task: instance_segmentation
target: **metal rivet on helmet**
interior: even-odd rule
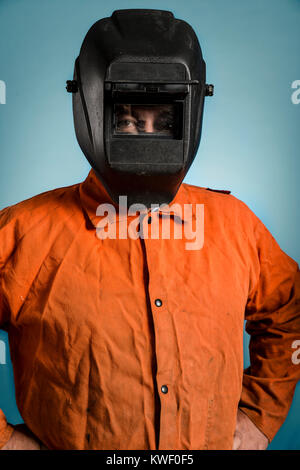
[[[78,90],[78,85],[76,80],[67,80],[66,83],[67,84],[66,87],[67,92],[72,93],[76,93]]]
[[[206,84],[206,88],[205,93],[206,96],[213,96],[214,92],[214,85],[212,84]]]

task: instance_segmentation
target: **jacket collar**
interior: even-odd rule
[[[105,215],[97,215],[97,209],[100,204],[110,204],[114,206],[116,214],[116,221],[126,217],[136,217],[138,214],[129,215],[125,212],[119,213],[119,206],[113,202],[102,183],[96,175],[93,169],[91,169],[86,179],[79,186],[79,193],[82,206],[89,219],[95,228]],[[175,221],[182,223],[188,222],[188,218],[186,215],[183,204],[187,202],[184,197],[185,189],[182,184],[173,201],[169,205],[163,206],[158,206],[153,210],[148,208],[146,212],[150,215],[150,213],[156,211],[163,216],[173,216]]]

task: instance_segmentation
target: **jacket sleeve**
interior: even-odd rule
[[[14,239],[14,234],[9,208],[0,211],[0,328],[4,328],[9,322],[9,314],[2,291],[2,282],[3,270],[7,261],[14,249],[15,244]],[[5,445],[10,438],[14,429],[10,424],[8,424],[3,412],[0,408],[0,450]]]
[[[300,339],[300,274],[298,264],[281,250],[274,238],[259,219],[255,215],[255,235],[251,250],[250,284],[249,293],[245,314],[246,324],[246,330],[250,336],[249,350],[250,354],[250,367],[244,370],[243,385],[239,407],[267,437],[271,441],[285,420],[291,404],[297,382],[300,378],[300,364],[295,359],[295,346]]]

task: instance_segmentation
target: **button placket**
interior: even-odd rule
[[[153,321],[155,338],[155,354],[157,367],[156,374],[157,391],[160,398],[160,415],[159,448],[163,448],[165,444],[172,445],[175,440],[174,433],[176,434],[176,425],[172,426],[172,431],[170,435],[169,424],[171,415],[171,421],[176,420],[176,412],[177,406],[174,393],[170,388],[173,381],[173,374],[177,375],[176,366],[174,362],[176,355],[175,332],[172,317],[172,313],[168,309],[167,292],[168,280],[166,277],[164,268],[161,264],[161,252],[165,244],[157,239],[152,239],[149,233],[149,239],[144,239],[147,268],[149,275],[148,291],[151,304],[151,309]],[[147,218],[144,223],[149,227],[154,227],[154,216],[159,220],[159,214],[152,214],[152,224],[148,225]]]
[[[147,215],[146,213],[143,220],[143,232],[145,235],[145,239],[149,239],[158,240],[159,238],[159,215],[157,211],[153,210],[150,210]]]

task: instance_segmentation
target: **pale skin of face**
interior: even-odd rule
[[[155,107],[143,106],[133,106],[131,111],[131,105],[124,105],[124,111],[118,115],[117,128],[117,133],[123,133],[137,135],[139,134],[152,133],[163,135],[172,135],[173,132],[172,127],[172,117],[166,118],[166,114],[169,110],[169,107],[164,105]]]

